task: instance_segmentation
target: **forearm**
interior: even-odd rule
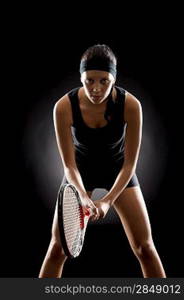
[[[83,183],[79,170],[78,171],[77,167],[65,167],[64,170],[65,175],[68,182],[74,185],[78,191],[81,197],[83,197],[87,195],[85,188],[83,184]]]
[[[90,210],[90,214],[94,221],[96,217],[97,217],[99,213],[97,208],[89,197],[87,193],[83,183],[82,178],[78,169],[77,166],[68,167],[65,167],[64,169],[66,178],[70,184],[73,184],[76,188],[78,192],[81,199],[84,210],[84,214],[85,213],[85,209],[87,209],[86,212],[89,212],[89,208]]]
[[[131,166],[123,166],[118,175],[113,185],[109,191],[102,199],[102,200],[106,201],[112,205],[123,191],[127,185],[132,176],[135,171],[135,169]]]

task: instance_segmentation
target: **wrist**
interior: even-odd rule
[[[114,202],[112,197],[108,195],[106,196],[104,196],[101,200],[101,201],[106,203],[111,206],[112,206],[113,202]]]
[[[87,193],[88,192],[83,191],[81,191],[80,190],[79,195],[81,199],[89,198],[89,197]]]

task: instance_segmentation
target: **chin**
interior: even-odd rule
[[[93,103],[95,104],[99,104],[103,103],[106,98],[104,97],[100,97],[100,99],[96,99],[96,101],[94,98],[90,98]]]

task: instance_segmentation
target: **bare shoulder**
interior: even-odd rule
[[[141,108],[141,104],[140,102],[135,96],[128,92],[126,92],[125,97],[125,105],[127,109],[134,110],[139,109]]]
[[[70,106],[68,94],[66,94],[58,100],[55,104],[54,109],[54,111],[61,112],[65,111],[65,112],[70,109]]]
[[[141,117],[142,115],[142,107],[140,102],[135,96],[128,92],[126,92],[125,97],[125,108],[124,115],[125,121],[127,121],[133,118],[137,117]]]
[[[53,114],[54,112],[54,117],[67,121],[67,123],[73,124],[72,123],[72,117],[71,106],[68,94],[66,94],[58,100],[55,104]]]

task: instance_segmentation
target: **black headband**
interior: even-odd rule
[[[109,61],[109,62],[100,58],[94,58],[90,60],[82,60],[80,64],[80,72],[81,74],[86,71],[91,70],[95,70],[104,71],[108,72],[112,74],[115,79],[116,77],[117,72],[116,67],[117,66],[113,63]]]

